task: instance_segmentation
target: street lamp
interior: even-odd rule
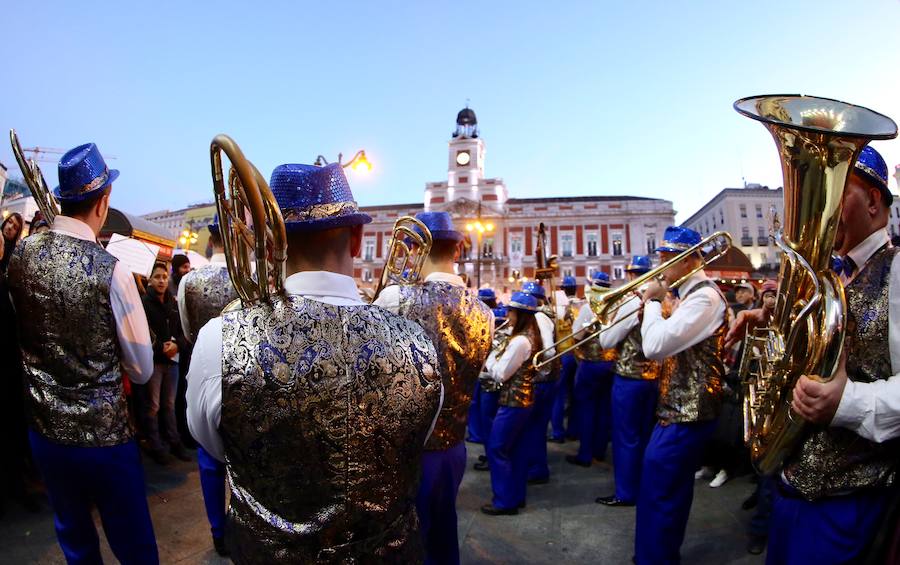
[[[192,245],[197,243],[198,237],[198,233],[193,230],[193,225],[192,223],[188,225],[188,229],[183,230],[179,238],[179,242],[184,250],[189,250]]]
[[[364,150],[359,150],[347,163],[343,163],[342,160],[343,154],[339,152],[338,156],[337,163],[344,168],[350,167],[355,171],[362,171],[364,172],[371,171],[373,167],[371,162],[368,160]],[[318,155],[314,164],[316,166],[324,166],[330,164],[323,155]]]
[[[477,238],[478,250],[476,272],[477,288],[481,289],[481,271],[482,249],[482,238],[485,233],[492,233],[494,229],[493,222],[481,223],[480,205],[477,220],[466,224],[466,230],[471,233],[474,232]]]

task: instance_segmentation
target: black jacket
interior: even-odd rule
[[[148,288],[143,300],[144,307],[153,342],[154,363],[173,364],[177,363],[163,353],[163,345],[166,341],[175,340],[180,354],[187,350],[188,344],[183,334],[176,299],[167,291],[163,302],[159,301],[157,292],[152,288]]]

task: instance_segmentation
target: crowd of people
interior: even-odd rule
[[[141,450],[158,465],[197,458],[205,507],[215,550],[239,563],[382,562],[459,563],[456,498],[466,469],[467,441],[485,445],[475,469],[489,474],[492,496],[479,510],[489,516],[515,515],[527,508],[528,489],[552,481],[546,442],[578,441],[567,463],[584,468],[612,457],[615,491],[596,493],[595,502],[611,517],[619,507],[636,507],[634,563],[678,563],[697,479],[716,487],[753,468],[743,444],[742,337],[748,328],[769,322],[779,291],[779,281],[737,285],[731,301],[705,272],[699,233],[671,225],[656,251],[667,269],[655,272],[649,256],[635,255],[626,269],[628,281],[641,280],[607,317],[598,318],[597,305],[614,289],[606,272],[595,272],[583,294],[575,277],[563,277],[557,289],[550,275],[525,284],[501,304],[492,288],[471,289],[454,268],[463,251],[463,237],[447,212],[422,212],[416,217],[433,241],[415,283],[387,285],[369,305],[351,275],[369,216],[358,209],[341,166],[279,165],[272,174],[270,187],[284,218],[287,241],[284,291],[267,300],[237,304],[218,221],[209,226],[213,255],[209,265],[193,270],[185,257],[154,265],[148,280],[138,280],[96,242],[118,173],[107,168],[96,145],[87,143],[64,154],[54,195],[62,209],[51,225],[37,217],[23,240],[23,217],[13,213],[0,226],[4,238],[0,300],[8,363],[2,412],[14,434],[15,464],[6,467],[5,495],[35,510],[34,482],[42,481],[54,512],[58,542],[69,563],[100,563],[100,548],[90,509],[97,507],[111,550],[122,563],[157,563],[158,551],[146,498]],[[767,554],[768,563],[890,562],[893,537],[898,414],[894,287],[900,275],[885,227],[891,199],[886,165],[876,150],[865,149],[849,177],[836,247],[850,322],[842,364],[833,380],[802,376],[792,396],[794,415],[817,425],[776,475],[758,477],[756,492],[743,504],[754,511],[747,551]]]

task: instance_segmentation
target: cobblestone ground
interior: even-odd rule
[[[576,451],[576,442],[562,445],[550,444],[551,482],[545,485],[529,487],[527,508],[515,517],[492,517],[481,514],[478,508],[490,498],[489,474],[471,470],[476,457],[483,452],[481,445],[468,444],[469,463],[459,496],[459,529],[462,563],[629,563],[633,552],[634,508],[605,508],[594,503],[595,497],[612,493],[612,475],[610,466],[596,462],[591,468],[575,467],[564,462],[564,455]],[[147,461],[146,467],[149,501],[162,563],[229,563],[214,552],[204,511],[196,463],[177,463],[164,468]],[[764,563],[764,556],[747,555],[745,531],[751,513],[740,509],[741,501],[751,493],[754,487],[745,476],[731,481],[717,489],[709,488],[704,480],[696,482],[694,503],[682,552],[682,562],[691,564]],[[42,513],[28,514],[12,503],[0,521],[0,563],[65,563],[55,539],[52,514],[44,500]],[[115,563],[101,532],[101,542],[106,562]]]

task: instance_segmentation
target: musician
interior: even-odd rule
[[[635,506],[639,492],[644,452],[656,421],[656,406],[658,394],[658,378],[662,362],[649,360],[644,356],[641,337],[641,320],[637,314],[642,302],[636,297],[620,307],[609,327],[599,335],[600,346],[605,349],[616,347],[617,355],[612,390],[612,416],[614,423],[612,437],[612,446],[614,462],[615,494],[597,498],[595,502],[609,506]],[[629,282],[649,271],[651,267],[650,257],[636,254],[625,270]]]
[[[486,436],[481,434],[484,426],[481,420],[481,400],[482,392],[480,384],[480,379],[476,379],[475,387],[469,411],[467,427],[467,434],[466,441],[474,443],[484,443]],[[486,306],[492,310],[496,308],[497,304],[495,291],[490,288],[482,288],[478,290],[478,297]]]
[[[479,387],[481,392],[480,407],[481,434],[484,439],[485,454],[479,456],[479,460],[473,465],[474,469],[480,471],[488,471],[489,467],[487,454],[490,435],[495,417],[499,407],[500,385],[493,379],[483,366],[479,378]],[[508,306],[499,306],[493,309],[496,329],[492,340],[491,351],[495,350],[509,338],[511,328],[508,322]]]
[[[207,226],[209,233],[209,241],[213,251],[209,264],[190,271],[183,276],[178,287],[178,305],[184,335],[192,342],[196,341],[199,331],[209,320],[220,315],[223,309],[238,298],[228,273],[218,215],[216,215],[212,223]],[[197,451],[197,456],[202,494],[215,550],[220,556],[228,556],[228,551],[225,542],[226,506],[226,475],[225,464],[214,457],[200,445]]]
[[[153,353],[146,316],[130,271],[96,242],[109,210],[110,192],[119,172],[108,169],[96,144],[88,143],[64,153],[58,165],[59,186],[53,191],[62,208],[50,232],[35,234],[18,243],[11,259],[8,276],[11,297],[18,315],[19,340],[23,358],[29,419],[29,438],[33,456],[45,483],[54,512],[57,537],[67,562],[100,563],[102,557],[91,511],[95,505],[100,514],[106,536],[116,558],[125,563],[158,563],[158,552],[147,503],[143,470],[124,392],[124,375],[136,383],[145,384],[153,373]]]
[[[372,220],[358,209],[340,165],[317,166],[288,164],[277,167],[271,176],[271,189],[284,217],[287,233],[286,294],[212,319],[199,333],[188,378],[188,417],[191,431],[208,453],[226,464],[232,491],[226,540],[235,563],[379,561],[412,562],[423,559],[414,504],[423,446],[440,405],[441,389],[437,355],[426,333],[418,325],[383,309],[362,303],[352,276],[353,258],[361,249],[362,225]]]
[[[456,498],[466,466],[465,432],[472,394],[481,368],[489,354],[493,329],[493,313],[476,293],[468,290],[460,277],[453,273],[454,265],[461,254],[463,235],[454,228],[450,215],[445,212],[421,212],[415,216],[430,230],[434,242],[421,270],[422,284],[388,286],[374,303],[421,325],[439,353],[440,370],[443,382],[444,396],[442,409],[422,456],[422,478],[416,502],[426,553],[426,561],[432,563],[459,563],[457,528]]]
[[[844,344],[845,358],[830,382],[822,384],[813,377],[801,377],[794,389],[792,408],[800,416],[823,427],[815,428],[786,462],[776,492],[769,539],[768,559],[770,563],[832,563],[856,561],[875,534],[889,499],[889,486],[896,481],[898,445],[900,407],[896,401],[900,369],[900,341],[895,322],[900,314],[900,268],[897,249],[891,245],[886,228],[893,198],[888,188],[887,166],[879,152],[868,146],[861,153],[845,190],[835,249],[842,258],[848,318]]]
[[[593,460],[604,461],[611,434],[612,423],[611,408],[611,391],[616,355],[615,349],[601,347],[599,340],[594,339],[576,348],[575,354],[578,361],[578,367],[575,379],[574,395],[576,400],[580,444],[576,455],[566,455],[565,460],[569,463],[584,467],[590,467]],[[588,303],[584,303],[573,326],[574,331],[579,332],[591,324],[595,317]],[[591,279],[591,292],[601,293],[609,291],[610,286],[609,274],[598,270]],[[581,339],[582,335],[578,334],[575,339]]]
[[[559,375],[559,362],[553,362],[536,370],[533,381],[534,385],[534,404],[530,421],[527,426],[525,440],[528,452],[528,470],[527,479],[529,484],[547,484],[550,474],[547,458],[547,429],[551,416],[557,387],[556,383]],[[522,292],[535,297],[538,301],[539,309],[535,314],[541,337],[541,348],[546,351],[544,358],[552,357],[555,353],[555,313],[547,299],[543,285],[538,281],[530,281],[523,285]]]
[[[641,334],[644,357],[659,362],[671,357],[672,369],[661,376],[657,409],[658,420],[645,451],[637,505],[635,546],[637,563],[677,563],[693,497],[694,473],[699,465],[705,443],[715,430],[721,399],[721,383],[724,375],[723,340],[727,326],[727,302],[713,281],[707,277],[701,267],[703,261],[699,251],[664,271],[664,282],[651,281],[642,296],[644,304]],[[700,234],[690,229],[673,226],[666,228],[662,245],[657,248],[663,263],[701,242]],[[662,313],[667,287],[694,270],[698,270],[679,287],[680,301],[669,318],[664,319]]]
[[[551,441],[555,443],[563,443],[566,437],[577,437],[577,422],[575,416],[575,399],[572,393],[577,366],[577,362],[574,351],[569,351],[561,356],[561,370],[551,418]],[[563,277],[561,287],[569,302],[565,305],[557,305],[556,339],[560,339],[572,333],[574,323],[585,301],[577,297],[577,283],[575,277],[568,275]],[[566,427],[564,423],[567,400],[569,404],[569,419]],[[565,347],[564,343],[561,348]]]
[[[493,381],[503,384],[499,398],[499,408],[494,420],[488,444],[488,455],[493,495],[492,502],[481,506],[481,512],[490,515],[515,515],[526,502],[527,478],[527,451],[525,441],[525,430],[530,417],[534,401],[533,387],[534,367],[530,360],[541,347],[540,331],[534,316],[539,309],[536,297],[517,291],[511,297],[508,307],[509,325],[511,329],[510,338],[492,351],[486,364],[486,369]]]

